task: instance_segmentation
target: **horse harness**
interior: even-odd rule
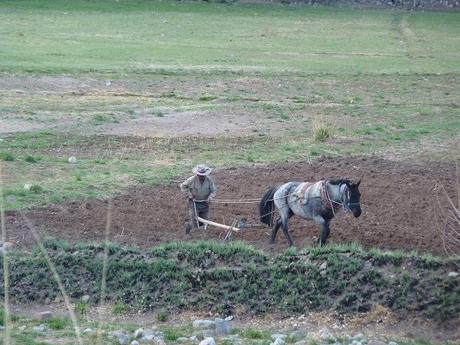
[[[293,193],[300,199],[301,203],[306,204],[309,198],[320,198],[323,205],[326,209],[331,209],[334,214],[342,208],[344,204],[336,202],[331,199],[327,189],[327,180],[322,180],[317,182],[304,182],[299,185]],[[316,191],[314,190],[309,190],[313,187],[318,184],[319,184]],[[319,191],[319,196],[318,193],[318,189]]]

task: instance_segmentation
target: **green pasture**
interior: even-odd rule
[[[447,73],[459,71],[459,51],[460,13],[386,11],[282,6],[205,4],[196,2],[158,1],[64,1],[26,1],[1,1],[0,6],[0,29],[2,36],[0,55],[0,69],[11,72],[78,73],[93,71],[115,73],[132,71],[143,73],[160,70],[233,70],[266,72],[341,73]]]
[[[320,155],[335,156],[374,154],[435,160],[455,160],[460,126],[460,12],[410,12],[394,10],[360,10],[320,7],[269,5],[234,5],[169,1],[0,1],[0,159],[4,208],[12,209],[84,198],[107,197],[130,186],[140,184],[153,185],[187,175],[194,164],[204,161],[219,168],[289,160],[313,160]],[[216,134],[204,137],[198,135],[146,137],[139,135],[111,135],[110,127],[148,118],[168,120],[172,116],[182,116],[192,110],[204,118],[213,113],[239,114],[257,120],[259,124],[242,136]],[[71,155],[77,156],[77,164],[68,164]],[[33,185],[30,190],[23,189],[25,184]]]

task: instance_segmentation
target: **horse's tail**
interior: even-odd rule
[[[261,222],[270,226],[274,225],[273,224],[274,202],[273,198],[275,193],[278,189],[278,187],[272,187],[265,193],[261,200],[259,205],[260,219]]]

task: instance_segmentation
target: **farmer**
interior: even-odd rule
[[[186,234],[190,233],[191,229],[203,225],[196,218],[197,216],[207,220],[209,212],[209,204],[216,194],[217,190],[213,181],[209,175],[212,169],[203,164],[199,164],[191,171],[195,174],[186,180],[179,186],[181,190],[188,199],[190,222],[185,224]]]

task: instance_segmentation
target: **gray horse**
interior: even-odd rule
[[[338,180],[323,180],[316,182],[289,182],[280,186],[273,187],[268,190],[262,198],[259,205],[260,217],[261,222],[273,227],[271,235],[271,243],[274,243],[278,229],[282,225],[284,235],[287,239],[290,246],[294,244],[288,232],[288,220],[293,215],[297,215],[305,219],[313,220],[322,226],[322,232],[319,241],[320,245],[325,245],[330,232],[330,222],[337,212],[343,211],[346,212],[351,211],[355,217],[359,217],[361,214],[359,185],[360,181],[353,183],[350,180],[344,179]],[[275,206],[280,216],[273,225]]]

